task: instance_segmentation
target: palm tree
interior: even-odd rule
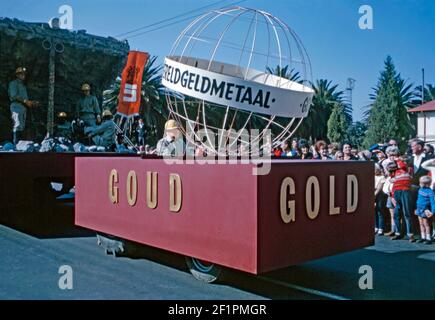
[[[147,142],[154,145],[162,134],[161,129],[168,117],[168,111],[166,107],[164,95],[164,88],[161,82],[161,74],[162,66],[156,66],[155,64],[157,57],[155,56],[151,56],[144,68],[142,80],[140,116],[144,119],[144,123],[146,127],[147,135]],[[116,111],[121,83],[121,79],[119,76],[113,85],[107,90],[103,91],[103,108],[110,109],[114,114]]]
[[[295,72],[295,70],[293,67],[290,71],[288,65],[281,67],[278,64],[274,70],[269,67],[266,68],[267,73],[275,75],[280,77],[285,78],[291,81],[298,82],[302,82],[301,76],[299,72]]]
[[[413,85],[412,83],[407,85],[405,80],[401,78],[400,72],[395,78],[395,91],[397,94],[397,100],[399,104],[404,106],[407,109],[415,107],[421,104],[421,86],[416,87],[414,91],[411,90]],[[369,118],[372,110],[373,104],[376,100],[380,89],[379,85],[373,88],[372,87],[373,93],[369,94],[370,100],[373,101],[364,107],[365,111],[363,113],[363,122],[367,124]],[[418,88],[420,88],[420,100],[416,99],[417,93]],[[427,100],[425,96],[425,101],[431,101]]]
[[[332,82],[325,79],[316,80],[316,83],[312,84],[315,93],[314,94],[310,110],[306,119],[305,118],[297,133],[300,136],[308,138],[312,140],[325,139],[327,135],[327,122],[335,105],[339,105],[346,108],[346,105],[343,101],[343,91],[337,91],[338,85],[332,85]],[[347,110],[350,108],[347,105]]]
[[[420,85],[416,87],[414,91],[415,97],[415,99],[411,103],[415,106],[421,105],[423,103],[431,101],[435,99],[435,86],[431,84],[426,84],[425,88],[424,89],[424,101],[422,101],[422,86]]]

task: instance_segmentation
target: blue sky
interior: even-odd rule
[[[369,104],[369,95],[374,87],[386,56],[391,55],[398,70],[409,83],[421,84],[421,68],[425,67],[426,83],[435,83],[435,1],[431,0],[301,0],[246,0],[240,5],[270,12],[285,22],[296,31],[306,48],[311,60],[314,79],[327,78],[340,85],[340,89],[344,90],[348,76],[357,80],[353,94],[354,119],[359,120],[362,115],[362,106]],[[124,0],[87,0],[15,0],[0,2],[0,16],[13,17],[26,21],[45,22],[55,16],[59,16],[58,9],[62,4],[69,4],[73,9],[73,25],[75,30],[84,29],[89,33],[105,36],[112,36],[217,2],[216,0]],[[131,48],[146,51],[158,56],[161,63],[179,33],[190,21],[185,21],[166,28],[129,39]],[[361,30],[357,24],[361,15],[358,11],[361,5],[370,5],[373,9],[373,18],[374,28],[370,30]],[[237,0],[227,0],[218,6],[224,6]]]

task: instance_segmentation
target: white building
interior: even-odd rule
[[[408,110],[408,112],[416,113],[417,117],[417,137],[430,144],[435,145],[435,100],[426,103],[418,107]]]

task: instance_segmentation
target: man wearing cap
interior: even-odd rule
[[[66,113],[62,111],[57,114],[57,122],[54,129],[54,136],[57,137],[64,137],[70,140],[72,140],[72,127],[71,123],[67,119],[67,115]]]
[[[115,122],[113,120],[113,116],[110,110],[104,110],[102,116],[102,122],[100,126],[89,127],[85,128],[85,135],[86,133],[90,139],[91,137],[96,146],[102,146],[106,148],[106,150],[110,150],[115,144],[115,140],[116,126]]]
[[[175,120],[171,119],[165,123],[165,136],[158,141],[156,149],[156,154],[162,156],[180,156],[184,155],[184,142],[181,136],[178,125]]]
[[[77,102],[76,111],[77,118],[83,121],[86,126],[95,126],[96,122],[97,115],[101,113],[101,110],[98,101],[96,97],[90,94],[91,87],[88,83],[84,83],[81,88],[83,93],[83,97]]]
[[[16,70],[16,79],[10,82],[8,88],[8,92],[9,98],[11,102],[10,107],[11,115],[13,123],[13,141],[15,145],[20,139],[21,135],[25,128],[26,117],[27,107],[36,107],[39,103],[36,101],[32,101],[28,99],[27,89],[24,84],[24,82],[26,75],[26,69],[23,67],[18,67]]]

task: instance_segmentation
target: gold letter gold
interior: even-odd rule
[[[320,188],[318,179],[314,176],[310,176],[307,181],[306,186],[306,212],[309,218],[314,220],[317,216],[319,212],[320,204]],[[312,202],[312,188],[314,185],[314,207],[313,209]]]
[[[294,195],[295,193],[295,184],[293,179],[289,177],[287,177],[282,181],[281,185],[280,198],[280,207],[281,217],[284,222],[284,223],[288,223],[292,221],[295,221],[295,202],[296,201],[292,200],[287,201],[287,189],[289,189],[288,192],[289,195]]]
[[[119,187],[113,185],[116,183],[118,183],[118,174],[116,169],[112,169],[110,173],[109,180],[109,198],[112,203],[115,204],[119,202]]]
[[[340,213],[340,207],[335,207],[335,176],[330,176],[329,179],[329,215],[335,215]]]
[[[358,203],[358,181],[355,175],[347,175],[347,213],[352,213],[356,211]],[[352,200],[353,197],[353,202]]]

